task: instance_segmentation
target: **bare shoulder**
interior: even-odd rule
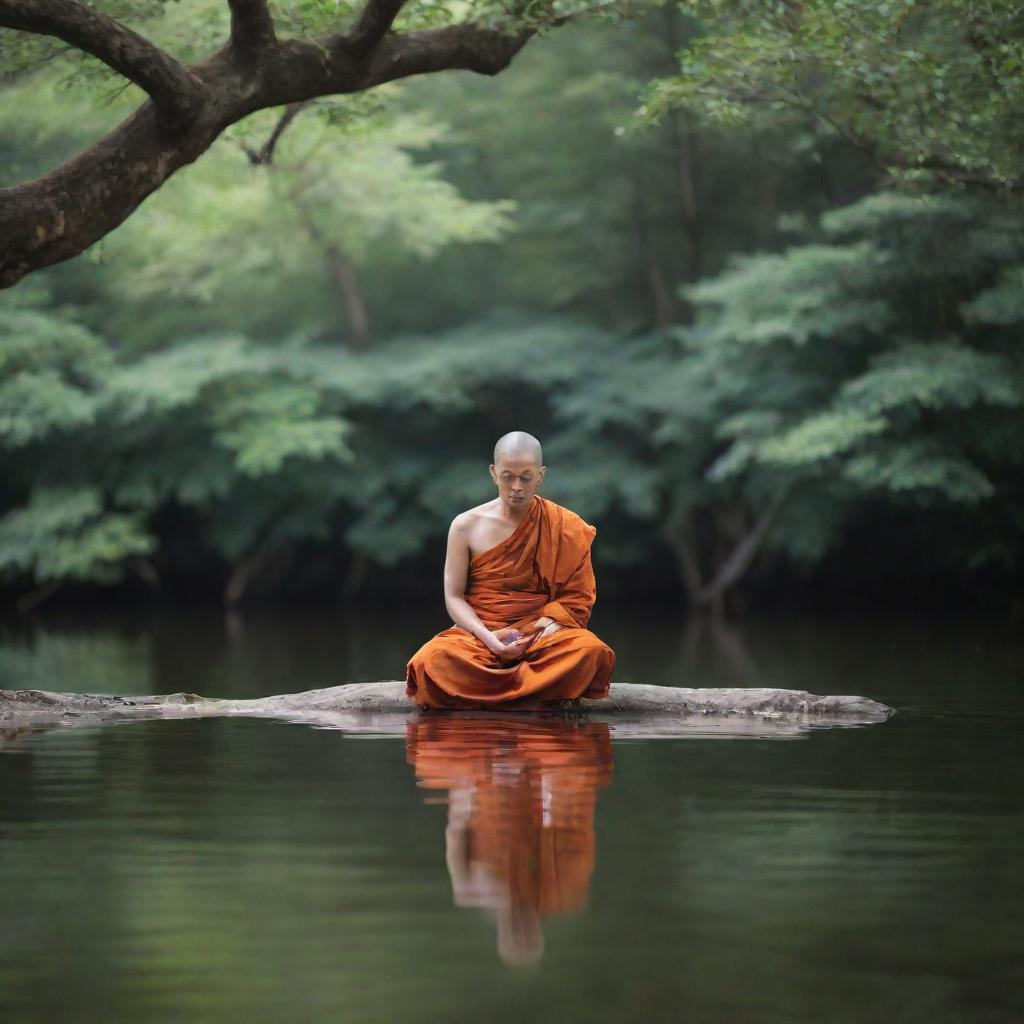
[[[493,500],[463,511],[455,516],[451,524],[453,529],[460,533],[468,533],[484,519],[492,518],[497,503]]]
[[[469,509],[454,518],[452,525],[452,533],[464,541],[471,555],[475,556],[493,548],[515,531],[516,524],[500,516],[500,501],[495,499]]]

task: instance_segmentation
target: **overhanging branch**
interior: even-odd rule
[[[111,64],[144,78],[166,105],[146,103],[87,150],[37,180],[0,190],[0,288],[10,287],[32,271],[75,257],[119,225],[175,171],[199,158],[228,126],[258,110],[289,105],[281,130],[305,101],[328,95],[356,93],[399,78],[458,68],[488,75],[498,74],[538,30],[536,26],[511,27],[504,31],[468,23],[398,34],[386,29],[400,0],[380,0],[363,25],[362,47],[381,36],[362,57],[351,50],[352,35],[333,34],[310,39],[274,40],[264,0],[229,0],[233,11],[232,42],[187,69],[134,33],[76,0],[0,0],[0,24],[87,41],[91,50],[104,53]],[[169,108],[186,117],[177,132],[168,132],[165,119]]]
[[[446,27],[386,36],[374,52],[367,68],[368,86],[405,77],[451,69],[463,69],[493,76],[503,70],[536,32],[534,27],[523,27],[510,34],[468,23],[464,23]]]
[[[199,80],[174,58],[145,38],[109,16],[78,0],[0,0],[0,26],[58,38],[83,51],[91,54],[147,92],[156,106],[162,126],[176,129],[188,124],[195,116],[202,101],[202,86]]]

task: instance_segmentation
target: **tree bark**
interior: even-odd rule
[[[0,190],[0,288],[10,287],[31,272],[78,255],[114,229],[177,170],[195,161],[228,126],[257,110],[305,101],[319,96],[360,92],[397,79],[451,69],[465,69],[488,75],[498,74],[537,31],[535,26],[511,27],[503,31],[467,23],[404,33],[389,31],[401,0],[370,0],[351,32],[326,34],[315,38],[277,40],[264,0],[232,0],[232,37],[219,52],[186,68],[142,37],[85,4],[67,0],[0,0],[0,26],[51,35],[91,52],[148,91],[150,98],[123,122],[88,149],[36,180]]]

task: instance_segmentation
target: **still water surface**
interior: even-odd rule
[[[616,740],[606,725],[550,719],[428,719],[396,738],[364,737],[293,724],[241,719],[155,722],[0,736],[0,1021],[66,1021],[623,1022],[858,1022],[1019,1024],[1024,1018],[1022,735],[1024,722],[1024,648],[1011,626],[954,618],[773,618],[721,633],[693,630],[668,614],[601,611],[591,626],[619,652],[617,681],[786,687],[873,696],[901,711],[886,724],[753,739]],[[0,626],[0,687],[131,693],[191,691],[238,698],[400,675],[406,656],[446,623],[420,616],[261,615],[226,620],[214,614],[109,615]]]

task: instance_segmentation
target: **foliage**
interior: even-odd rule
[[[125,563],[134,556],[149,554],[155,547],[155,541],[138,515],[118,513],[107,510],[97,488],[46,488],[35,490],[26,506],[10,513],[0,520],[0,571],[31,573],[36,582],[75,580],[107,584],[123,580]]]
[[[1024,440],[1024,363],[1018,345],[1019,316],[1010,330],[1009,304],[992,306],[990,296],[1003,293],[1007,259],[1021,259],[1021,235],[1000,205],[963,197],[918,199],[887,194],[823,218],[822,230],[830,241],[737,260],[734,270],[690,290],[703,315],[687,337],[707,356],[709,374],[728,368],[731,384],[721,394],[736,413],[719,421],[718,435],[729,443],[708,471],[715,481],[756,481],[789,477],[802,488],[831,493],[851,511],[868,497],[935,510],[957,505],[977,507],[981,516],[1020,493],[1019,456]],[[921,253],[956,250],[953,260],[919,264]],[[817,285],[809,266],[831,267]]]
[[[158,202],[146,205],[115,234],[97,248],[98,258],[119,266],[137,266],[137,272],[120,278],[121,301],[195,303],[205,309],[210,326],[226,322],[248,333],[313,330],[344,337],[347,329],[338,323],[339,284],[333,277],[334,260],[344,259],[360,277],[381,260],[398,273],[413,260],[430,261],[450,245],[496,241],[509,229],[510,202],[467,201],[443,176],[441,163],[416,161],[411,154],[431,144],[446,128],[426,118],[361,109],[341,124],[335,116],[346,104],[316,103],[293,119],[276,147],[272,164],[252,166],[240,144],[258,148],[273,130],[280,113],[261,111],[216,143],[201,161],[202,172],[174,177],[162,191]],[[276,287],[261,292],[252,285],[273,275]]]
[[[1019,341],[1024,312],[1022,208],[1001,186],[1019,177],[1019,125],[1006,117],[1015,84],[1016,24],[1004,4],[977,5],[958,23],[954,0],[932,5],[775,4],[712,2],[644,12],[615,26],[569,25],[516,59],[516,73],[489,80],[453,75],[310,104],[288,125],[269,164],[253,162],[284,111],[262,111],[241,122],[84,258],[31,277],[0,300],[0,579],[12,587],[190,577],[242,594],[250,582],[305,576],[354,589],[367,566],[394,582],[436,574],[451,516],[494,495],[486,470],[495,437],[512,428],[530,429],[544,440],[547,493],[599,525],[598,559],[635,587],[678,574],[693,594],[688,551],[707,583],[771,513],[756,573],[810,572],[854,534],[907,547],[918,543],[963,579],[986,570],[1010,579],[1024,567],[1024,370]],[[39,64],[47,45],[20,35],[6,62],[0,160],[9,183],[43,171],[122,118],[140,98],[96,62],[67,55]],[[186,61],[227,32],[227,4],[191,2],[115,9]],[[354,9],[317,1],[275,6],[286,34],[329,31]],[[435,24],[471,9],[424,4],[404,9],[404,26]],[[347,348],[355,301],[374,327],[372,346]],[[647,129],[629,117],[651,73],[663,76],[647,103]],[[878,165],[892,178],[929,188],[878,192]],[[943,181],[982,184],[982,190],[939,189]]]
[[[1012,0],[941,0],[926,4],[908,0],[866,4],[855,0],[809,3],[776,2],[772,0],[705,0],[688,6],[706,27],[704,35],[680,54],[680,73],[657,81],[640,113],[654,119],[673,107],[685,106],[713,123],[739,127],[767,119],[813,126],[819,134],[842,138],[867,152],[889,175],[906,181],[985,182],[996,187],[1019,185],[1024,178],[1024,132],[1018,112],[1024,93],[1024,11]]]

